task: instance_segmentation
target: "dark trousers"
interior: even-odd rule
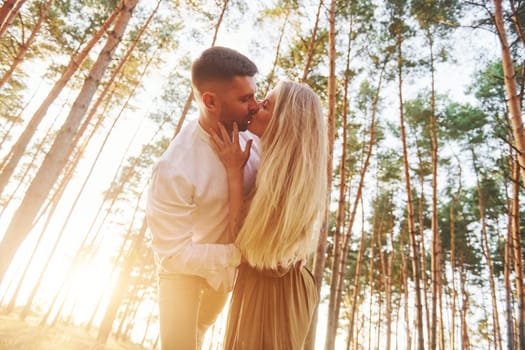
[[[213,324],[223,309],[228,297],[228,293],[216,291],[209,286],[205,279],[196,276],[167,274],[159,274],[160,337],[162,350],[191,350],[200,349],[207,329]]]

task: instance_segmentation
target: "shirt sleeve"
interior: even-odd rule
[[[162,270],[166,272],[178,272],[194,274],[198,275],[203,272],[219,271],[240,265],[241,256],[240,251],[232,244],[211,244],[196,243],[192,242],[193,230],[192,214],[196,207],[193,201],[194,186],[182,174],[175,174],[167,164],[161,162],[154,168],[149,187],[146,212],[148,225],[153,237],[152,246]]]

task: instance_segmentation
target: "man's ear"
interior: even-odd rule
[[[215,93],[207,92],[205,92],[202,96],[202,100],[204,105],[206,109],[211,110],[217,109],[216,108],[216,101],[217,103],[216,95]]]

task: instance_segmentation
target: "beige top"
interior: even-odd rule
[[[168,273],[194,275],[204,277],[214,289],[232,290],[236,268],[240,264],[241,254],[234,244],[220,244],[228,234],[228,188],[226,171],[211,145],[210,137],[195,120],[186,125],[174,139],[159,160],[155,164],[149,186],[146,212],[148,225],[153,237],[152,246],[160,273]],[[248,132],[241,132],[239,140],[243,148],[248,140],[253,139],[250,157],[245,168],[244,185],[245,194],[253,188],[260,157],[256,136]]]

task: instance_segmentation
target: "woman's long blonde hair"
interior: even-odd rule
[[[275,88],[276,98],[272,118],[261,139],[262,157],[256,180],[256,188],[236,242],[249,264],[258,268],[276,268],[280,266],[287,267],[311,253],[314,249],[319,228],[317,224],[325,208],[327,188],[327,142],[322,110],[319,98],[307,85],[286,81],[280,81]]]

